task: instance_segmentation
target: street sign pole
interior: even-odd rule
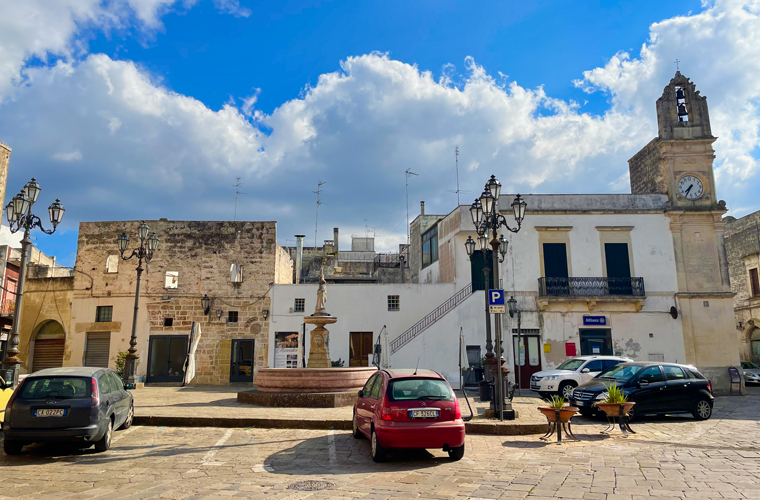
[[[488,291],[489,309],[489,313],[494,314],[495,318],[496,364],[495,380],[496,386],[495,395],[496,399],[494,408],[498,414],[498,419],[503,421],[503,406],[504,402],[503,385],[503,375],[501,361],[502,353],[501,314],[506,313],[506,306],[505,302],[504,291],[500,289],[493,289]],[[495,267],[498,262],[495,257]]]

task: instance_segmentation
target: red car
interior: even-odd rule
[[[365,436],[371,440],[372,458],[377,462],[384,460],[387,450],[397,448],[438,448],[448,452],[451,459],[458,460],[464,456],[465,425],[461,417],[460,406],[451,387],[445,378],[436,372],[428,370],[410,370],[380,370],[369,379],[360,393],[353,412],[353,434],[356,439]]]

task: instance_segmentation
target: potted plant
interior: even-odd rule
[[[595,403],[595,406],[604,411],[607,416],[611,418],[623,416],[627,416],[632,407],[635,405],[635,402],[628,402],[627,397],[620,388],[618,388],[616,383],[611,384],[613,385],[607,387],[607,392],[604,394],[605,398]]]
[[[575,413],[579,411],[578,407],[564,406],[565,399],[562,397],[554,395],[549,403],[549,406],[543,407],[538,407],[539,411],[547,418],[548,422],[553,423],[557,421],[558,414],[560,423],[564,423],[569,421]]]

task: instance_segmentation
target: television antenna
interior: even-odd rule
[[[241,179],[240,177],[237,177],[235,187],[236,187],[235,202],[233,221],[236,221],[236,214],[238,199],[241,194],[247,194],[245,193],[240,192],[240,187],[242,186]]]
[[[410,243],[409,214],[408,191],[408,180],[411,175],[416,176],[420,175],[411,171],[411,167],[405,171],[406,177],[406,217],[407,239],[407,245],[411,244]]]
[[[456,174],[457,188],[456,192],[457,196],[457,206],[461,205],[460,204],[460,198],[459,196],[460,192],[459,181],[458,160],[458,156],[459,152],[458,147],[457,145],[455,148],[455,154]]]
[[[321,187],[327,183],[323,181],[319,181],[317,191],[313,192],[313,193],[317,194],[316,208],[315,231],[315,249],[317,248],[317,244],[318,222],[318,211],[321,204],[323,204],[321,201],[321,194],[322,190]]]

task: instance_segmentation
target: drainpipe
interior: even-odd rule
[[[303,255],[303,241],[306,235],[296,235],[297,241],[296,266],[296,284],[300,284],[301,282],[302,265]]]

